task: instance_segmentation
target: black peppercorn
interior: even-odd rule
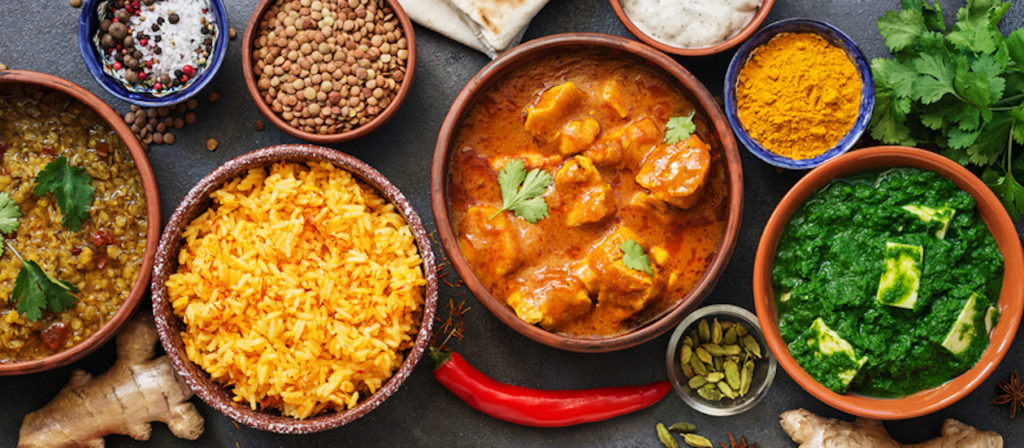
[[[168,21],[172,24],[177,24],[179,20],[179,16],[175,13],[172,13],[168,15]]]

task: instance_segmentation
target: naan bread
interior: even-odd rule
[[[402,7],[413,21],[462,44],[486,54],[492,58],[496,57],[496,52],[478,38],[473,28],[466,22],[470,20],[446,0],[398,0]]]
[[[472,23],[478,36],[495,50],[500,52],[510,47],[521,37],[522,33],[539,10],[546,4],[549,0],[447,0],[461,11]]]

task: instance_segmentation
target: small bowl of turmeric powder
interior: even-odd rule
[[[737,51],[726,72],[725,111],[731,126],[739,139],[753,155],[770,164],[782,168],[803,170],[813,168],[851,149],[858,141],[870,122],[875,101],[873,79],[868,61],[850,37],[829,23],[806,19],[788,19],[771,24],[756,34]]]

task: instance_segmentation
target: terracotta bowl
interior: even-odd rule
[[[467,84],[455,100],[442,126],[435,148],[431,176],[431,197],[433,213],[442,244],[457,272],[483,305],[505,324],[534,341],[559,349],[578,352],[606,352],[624,349],[650,340],[671,329],[708,296],[727,265],[736,243],[742,215],[743,197],[743,175],[736,142],[723,113],[707,90],[693,75],[667,55],[636,41],[603,34],[574,33],[554,35],[528,42],[509,51],[480,70]],[[508,305],[493,296],[476,276],[460,249],[449,218],[447,183],[455,137],[469,110],[482,94],[511,72],[540,58],[555,53],[566,53],[591,49],[599,49],[636,58],[639,63],[645,63],[679,82],[681,90],[691,98],[698,113],[708,118],[724,155],[729,189],[729,213],[723,237],[704,274],[693,288],[657,318],[624,334],[606,337],[581,337],[551,332],[521,320]]]
[[[412,87],[416,65],[416,44],[413,25],[398,0],[384,0],[399,20],[403,34],[407,41],[408,56],[404,77],[397,93],[392,102],[372,120],[363,125],[349,131],[333,134],[320,134],[312,133],[293,127],[277,114],[265,103],[259,90],[253,68],[253,50],[263,13],[279,0],[261,0],[254,10],[248,22],[242,42],[242,66],[247,89],[260,112],[277,127],[289,134],[302,140],[322,144],[330,144],[344,142],[362,137],[377,129],[392,117],[407,97]]]
[[[683,56],[706,56],[722,52],[732,48],[745,40],[753,34],[768,16],[776,0],[764,0],[756,13],[749,23],[735,34],[724,41],[707,47],[689,48],[679,47],[664,43],[641,31],[626,14],[621,4],[621,0],[608,0],[619,19],[633,35],[645,43],[665,52]]]
[[[262,430],[286,434],[302,434],[318,432],[342,426],[361,417],[375,408],[399,389],[419,361],[429,342],[437,303],[437,278],[434,257],[428,236],[419,217],[403,194],[379,172],[355,158],[327,148],[301,144],[287,144],[263,148],[237,157],[223,164],[201,180],[191,189],[174,211],[160,239],[151,286],[153,298],[153,312],[161,342],[177,372],[204,402],[235,421]],[[350,172],[358,179],[372,186],[404,216],[414,235],[422,258],[426,285],[422,320],[413,347],[408,350],[401,366],[376,393],[364,398],[353,408],[343,411],[330,412],[301,420],[264,410],[253,410],[246,404],[234,402],[229,390],[215,381],[199,366],[188,360],[180,334],[186,329],[183,322],[173,313],[166,285],[167,278],[177,270],[183,230],[195,218],[205,211],[211,203],[210,194],[231,180],[246,173],[249,169],[266,166],[278,162],[318,162],[329,162]]]
[[[780,364],[797,383],[816,398],[844,412],[873,419],[907,419],[936,412],[954,403],[971,392],[991,374],[1006,354],[1015,336],[1024,308],[1024,279],[1019,273],[1024,272],[1024,255],[1018,235],[1009,216],[998,199],[979,178],[955,162],[932,152],[906,147],[885,146],[854,151],[838,157],[809,172],[783,198],[771,216],[762,235],[756,255],[753,282],[756,311],[768,345]],[[951,180],[975,198],[978,212],[994,237],[1004,258],[1004,275],[998,305],[1001,316],[990,336],[990,344],[974,367],[943,385],[901,398],[875,398],[851,394],[840,395],[824,387],[803,370],[791,354],[779,331],[776,304],[770,277],[779,237],[790,218],[808,197],[831,180],[867,171],[897,166],[907,166],[934,171]]]
[[[81,102],[91,109],[109,125],[125,143],[137,166],[143,187],[147,205],[147,215],[133,218],[147,220],[147,243],[139,273],[127,298],[112,318],[95,333],[80,343],[62,352],[38,360],[8,363],[0,363],[0,375],[13,375],[39,372],[67,365],[94,351],[115,335],[136,309],[147,287],[159,236],[161,222],[159,193],[151,167],[139,141],[118,113],[93,94],[74,83],[51,75],[31,71],[9,70],[0,70],[0,87],[20,85],[32,86],[59,91]]]

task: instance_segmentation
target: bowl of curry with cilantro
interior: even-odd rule
[[[669,330],[709,294],[733,252],[742,212],[742,175],[736,143],[723,114],[703,85],[670,57],[639,42],[601,34],[561,34],[524,43],[486,66],[467,84],[450,109],[435,146],[430,193],[440,238],[452,265],[481,303],[503,322],[532,340],[560,349],[581,352],[602,352],[623,349],[648,341]]]
[[[66,365],[88,354],[108,340],[134,312],[146,288],[159,231],[159,203],[154,176],[139,142],[116,112],[91,93],[66,80],[37,72],[5,71],[0,73],[0,232],[4,236],[0,253],[0,375],[32,373]]]

